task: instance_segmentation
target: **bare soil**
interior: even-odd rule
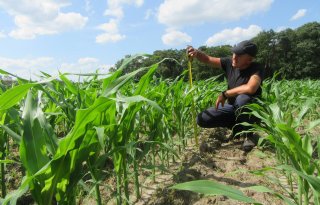
[[[149,178],[141,179],[142,185],[142,198],[138,200],[134,200],[133,204],[140,205],[205,205],[209,204],[230,205],[238,205],[246,203],[236,201],[223,196],[206,196],[188,191],[184,191],[169,189],[169,187],[175,184],[190,181],[204,179],[213,181],[231,186],[237,189],[242,190],[245,195],[254,199],[258,202],[265,205],[280,205],[285,203],[269,193],[260,193],[252,191],[244,190],[247,187],[260,185],[265,186],[275,191],[279,191],[277,186],[273,184],[264,176],[259,176],[249,173],[250,170],[258,170],[267,167],[273,167],[276,163],[274,153],[260,147],[254,148],[251,152],[247,153],[241,150],[243,139],[235,139],[229,142],[221,143],[217,139],[230,134],[226,129],[202,129],[200,137],[200,144],[199,148],[194,145],[194,143],[190,143],[178,161],[172,164],[167,173],[158,173],[156,177],[156,184]]]

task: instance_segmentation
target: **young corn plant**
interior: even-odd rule
[[[291,88],[290,94],[285,92],[280,92],[281,86],[282,85],[274,87],[274,98],[268,98],[274,100],[275,102],[268,104],[261,102],[258,104],[253,104],[248,107],[252,110],[251,114],[259,118],[261,121],[260,125],[253,125],[253,131],[259,131],[267,134],[266,140],[270,141],[275,147],[279,162],[286,165],[282,170],[287,176],[290,187],[290,195],[296,204],[309,204],[311,195],[313,198],[313,203],[318,204],[319,198],[319,190],[317,184],[319,183],[319,179],[315,178],[314,175],[319,173],[319,161],[314,159],[313,154],[316,151],[312,145],[312,136],[307,132],[302,134],[303,136],[296,131],[303,123],[309,111],[312,110],[316,101],[311,98],[301,98],[301,106],[297,107],[291,103],[295,104],[295,101],[290,100],[296,91]],[[319,119],[311,122],[313,126],[309,126],[309,130],[319,124]],[[293,180],[298,184],[297,194],[293,187]]]

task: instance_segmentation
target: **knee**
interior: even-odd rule
[[[203,118],[205,117],[202,116],[202,113],[199,113],[196,118],[196,122],[198,125],[199,126],[205,128],[209,127],[208,126],[207,120]]]
[[[253,98],[252,97],[252,96],[245,94],[241,94],[237,96],[234,104],[235,107],[238,108],[242,107],[242,106],[247,104],[251,102]]]
[[[215,127],[216,122],[217,114],[215,111],[208,109],[206,110],[201,112],[197,115],[196,119],[197,125],[203,128],[210,128]]]

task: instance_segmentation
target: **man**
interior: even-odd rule
[[[190,46],[187,49],[189,57],[195,58],[204,63],[210,64],[214,67],[223,69],[227,78],[228,88],[220,94],[216,100],[214,109],[213,107],[211,107],[197,115],[197,121],[198,125],[205,128],[224,127],[233,128],[233,136],[239,132],[244,131],[249,128],[237,124],[243,122],[253,123],[253,119],[249,115],[243,114],[241,107],[251,102],[256,97],[261,96],[261,86],[264,75],[264,71],[261,65],[253,61],[258,51],[257,46],[251,41],[246,40],[241,42],[232,49],[233,54],[232,58],[228,57],[220,58],[209,56],[202,52]],[[252,134],[247,134],[242,147],[244,151],[248,152],[251,151],[258,141],[257,136],[253,136]]]

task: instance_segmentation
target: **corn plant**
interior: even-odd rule
[[[317,184],[319,183],[319,179],[314,177],[314,174],[318,175],[319,171],[319,159],[314,159],[313,154],[319,150],[314,148],[311,142],[318,138],[313,138],[309,131],[320,123],[319,119],[312,121],[309,126],[304,126],[305,130],[302,137],[296,130],[303,124],[304,117],[308,116],[308,112],[314,108],[316,102],[315,98],[305,97],[299,98],[300,104],[297,108],[296,101],[291,100],[292,96],[297,96],[299,91],[291,89],[289,94],[287,89],[280,89],[283,82],[279,85],[274,87],[274,98],[268,98],[274,100],[274,102],[270,104],[261,101],[260,104],[253,104],[248,107],[253,111],[250,113],[262,120],[260,125],[253,125],[255,131],[262,131],[268,135],[263,139],[270,141],[275,147],[278,159],[281,164],[289,165],[290,168],[287,167],[283,170],[288,178],[288,182],[291,188],[289,193],[296,204],[309,204],[310,200],[310,196],[313,196],[313,201],[315,204],[319,204],[319,190]],[[292,186],[294,179],[297,179],[298,188],[298,192],[296,195]]]

